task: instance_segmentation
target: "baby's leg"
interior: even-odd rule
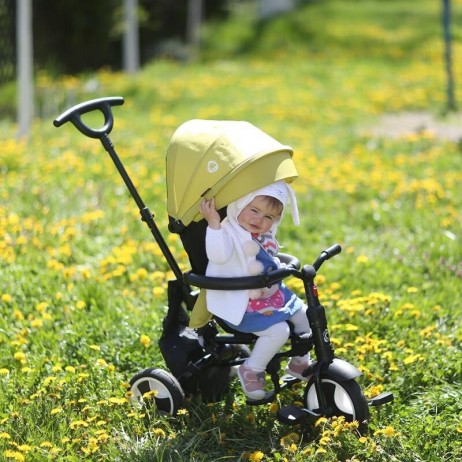
[[[302,308],[295,313],[289,320],[293,324],[294,328],[294,332],[298,334],[305,334],[303,333],[311,334],[311,328],[306,314],[307,306],[304,304]]]
[[[254,333],[259,337],[257,340],[249,358],[246,361],[246,366],[257,372],[262,372],[265,370],[268,363],[287,341],[290,334],[290,330],[288,324],[285,322],[280,322],[275,324],[264,330]]]
[[[298,334],[310,334],[311,330],[306,313],[307,306],[305,304],[303,308],[298,311],[290,318],[290,322],[294,325],[294,332]],[[293,356],[286,371],[287,372],[299,378],[302,378],[301,374],[310,362],[310,354],[309,352],[303,356]],[[307,380],[304,377],[303,380]]]

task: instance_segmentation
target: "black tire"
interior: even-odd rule
[[[328,376],[321,376],[321,386],[326,399],[326,403],[332,413],[328,416],[344,416],[348,422],[356,421],[355,420],[359,422],[359,430],[362,434],[367,431],[367,422],[369,418],[369,410],[367,401],[363,394],[360,385],[353,379],[346,380],[340,382]],[[306,408],[314,412],[319,412],[319,405],[313,379],[311,379],[306,386],[303,399],[304,405]]]
[[[174,376],[165,370],[149,368],[142,371],[135,375],[130,381],[132,395],[131,399],[133,403],[143,406],[153,406],[157,412],[175,416],[179,409],[185,408],[185,396],[180,384]]]

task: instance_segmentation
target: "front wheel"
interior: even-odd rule
[[[154,369],[150,368],[142,371],[135,375],[130,381],[132,397],[131,399],[133,403],[144,406],[153,406],[158,412],[166,414],[176,415],[179,409],[184,408],[185,404],[185,396],[180,384],[173,375],[162,369]]]
[[[326,400],[327,410],[320,410],[320,408],[313,377],[308,383],[305,389],[304,396],[304,404],[307,409],[316,413],[320,413],[326,417],[335,416],[344,416],[348,422],[359,421],[359,431],[362,432],[366,431],[369,414],[368,404],[364,396],[358,383],[353,379],[343,381],[339,381],[327,376],[321,376],[321,388]]]

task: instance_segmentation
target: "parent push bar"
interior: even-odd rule
[[[128,189],[138,206],[143,221],[146,222],[153,236],[158,244],[175,276],[178,280],[182,280],[183,275],[178,265],[159,230],[154,220],[154,216],[141,198],[120,159],[117,154],[109,137],[109,133],[113,130],[114,118],[112,112],[112,106],[116,106],[123,105],[124,101],[123,97],[116,96],[90,100],[74,106],[64,112],[53,121],[54,127],[59,127],[68,122],[70,122],[84,135],[91,138],[99,139],[105,149],[109,154],[123,179]],[[93,111],[100,111],[104,117],[104,125],[100,128],[93,128],[88,125],[82,120],[82,116]]]

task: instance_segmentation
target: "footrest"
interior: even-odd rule
[[[376,407],[384,404],[392,402],[394,400],[394,396],[393,393],[389,392],[383,392],[377,396],[367,401],[370,406]]]
[[[274,389],[273,391],[266,393],[265,397],[261,399],[257,400],[248,398],[246,400],[246,404],[249,405],[258,405],[271,403],[274,399],[277,393]]]
[[[292,405],[283,407],[278,410],[277,415],[278,419],[283,423],[289,425],[293,425],[301,423],[305,419],[310,416],[316,417],[320,417],[320,414],[315,413],[307,409],[302,408]]]

